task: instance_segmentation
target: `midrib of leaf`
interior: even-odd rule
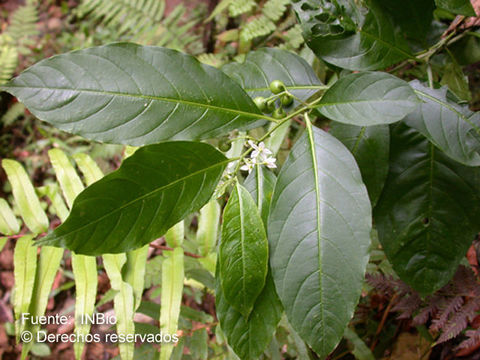
[[[329,86],[323,85],[285,85],[286,90],[294,90],[311,89],[324,90],[329,89]],[[261,87],[257,88],[244,88],[244,90],[248,92],[261,91],[268,91],[271,89],[268,87]]]
[[[242,256],[241,254],[242,264],[242,281],[243,303],[244,305],[246,301],[245,297],[246,293],[246,288],[245,279],[246,275],[245,262],[245,251],[244,236],[245,238],[244,229],[243,203],[242,198],[238,184],[237,183],[236,189],[239,201],[239,206],[240,224],[241,246]]]
[[[324,320],[324,304],[322,282],[322,255],[321,232],[321,219],[320,221],[321,214],[320,205],[321,201],[319,185],[318,172],[318,167],[316,155],[315,144],[313,130],[312,125],[310,119],[307,114],[305,117],[307,127],[309,143],[309,148],[311,153],[314,176],[316,199],[316,211],[317,229],[318,255],[319,277],[320,304],[321,318],[320,320],[323,324]],[[325,326],[321,326],[323,335],[321,339],[325,339]]]
[[[369,33],[363,30],[363,28],[361,28],[356,31],[379,42],[386,47],[391,49],[407,57],[408,58],[413,59],[414,57],[413,55],[407,52],[399,47],[388,42],[382,39],[381,39],[375,35]],[[377,21],[376,20],[377,24],[377,28],[380,29],[380,27]]]
[[[363,138],[366,131],[366,126],[362,127],[360,132],[358,136],[357,135],[357,139],[352,150],[352,154],[355,154],[358,149],[359,146]]]
[[[400,102],[404,102],[408,100],[403,99],[399,100],[395,99],[361,99],[359,100],[351,100],[339,101],[328,103],[320,103],[315,105],[316,108],[319,108],[327,106],[332,106],[349,104],[354,103],[361,103],[382,102],[394,102],[392,103]]]
[[[433,219],[432,220],[433,208],[433,188],[434,174],[435,152],[435,147],[433,143],[429,142],[428,141],[428,145],[430,149],[429,153],[430,157],[429,168],[429,177],[428,210],[427,209],[428,222],[426,231],[427,241],[427,253],[430,254],[431,252],[431,227]]]
[[[266,115],[254,113],[212,105],[180,99],[159,96],[138,94],[125,93],[112,91],[87,89],[78,89],[59,87],[46,87],[24,86],[19,86],[3,85],[0,89],[4,90],[13,89],[30,89],[64,91],[70,91],[113,96],[120,96],[141,99],[174,103],[178,104],[178,103],[194,107],[198,107],[227,113],[231,113],[247,117],[258,119],[272,120],[272,118]]]
[[[469,118],[449,104],[439,99],[419,90],[414,89],[414,91],[418,94],[427,98],[433,101],[455,113],[459,117],[470,125],[475,131],[479,136],[480,134],[480,128],[470,121]]]
[[[260,171],[262,171],[261,167],[257,164],[256,174],[257,190],[257,206],[259,210],[259,211],[261,215],[262,208],[261,193],[263,193],[263,182],[260,175]],[[262,172],[262,176],[263,178],[263,174]]]
[[[186,181],[187,179],[208,171],[217,167],[222,166],[229,163],[229,162],[238,160],[238,158],[234,158],[232,159],[228,159],[210,166],[201,170],[197,171],[174,181],[168,184],[158,188],[131,201],[115,209],[91,222],[76,229],[62,236],[70,235],[82,230],[87,227],[97,223],[110,216],[137,202],[152,196],[156,193],[164,190],[180,182]],[[50,239],[41,239],[37,241],[37,244],[48,243]]]

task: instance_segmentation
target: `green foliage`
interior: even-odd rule
[[[22,100],[36,116],[62,129],[95,140],[138,146],[170,139],[203,139],[226,133],[236,128],[250,128],[257,124],[253,121],[263,117],[250,99],[237,84],[220,71],[202,64],[192,57],[169,49],[142,46],[125,43],[119,43],[82,50],[46,59],[30,68],[3,87]],[[114,119],[114,124],[101,121],[104,117],[102,109]],[[88,64],[93,56],[100,62],[93,68]],[[89,82],[80,88],[73,83],[74,79],[79,82]],[[52,98],[55,104],[45,103],[45,96]],[[76,115],[65,117],[66,111],[71,111]],[[137,84],[151,84],[144,88],[139,88]],[[125,87],[118,89],[119,82],[123,83]],[[129,75],[129,71],[136,73],[133,77]],[[74,67],[69,66],[72,62],[78,65]],[[58,76],[59,72],[65,76]]]
[[[440,288],[450,280],[475,236],[480,231],[478,220],[480,204],[479,197],[479,183],[480,169],[476,167],[466,167],[452,160],[414,129],[398,123],[391,131],[390,171],[382,194],[376,207],[374,216],[381,243],[394,269],[402,279],[423,295],[428,294]]]
[[[294,146],[278,177],[272,200],[268,226],[272,271],[277,291],[290,322],[302,338],[322,357],[327,356],[338,343],[352,315],[362,287],[363,276],[368,259],[371,225],[371,208],[367,193],[354,158],[339,141],[308,122],[306,131]]]
[[[389,158],[390,136],[388,125],[366,126],[363,127],[338,123],[333,123],[329,132],[343,143],[349,150],[353,154],[362,174],[362,178],[367,188],[372,205],[375,205],[382,191],[388,173],[389,165]]]
[[[255,203],[248,191],[242,186],[237,183],[223,212],[222,239],[219,250],[219,275],[222,280],[221,285],[222,291],[227,301],[234,309],[242,314],[244,318],[248,318],[257,298],[264,287],[267,273],[268,253],[268,245],[263,223]]]
[[[10,37],[18,53],[25,55],[30,54],[30,48],[34,46],[35,44],[34,38],[38,35],[37,24],[38,19],[37,8],[37,0],[27,0],[25,5],[19,7],[13,14],[10,20],[10,23],[5,34]]]
[[[116,39],[120,39],[137,42],[147,45],[165,46],[170,48],[182,50],[186,48],[193,43],[200,41],[199,36],[193,34],[192,29],[196,24],[196,20],[185,21],[186,10],[184,6],[180,4],[168,15],[165,14],[166,2],[163,0],[114,0],[110,1],[94,0],[82,0],[76,11],[79,17],[85,17],[93,21],[106,28],[111,32],[116,34]]]
[[[360,297],[372,239],[379,238],[372,248],[372,268],[394,272],[425,297],[449,282],[479,228],[480,202],[480,121],[476,113],[456,101],[469,98],[468,84],[450,46],[469,33],[442,34],[432,23],[435,4],[432,0],[399,4],[393,1],[299,0],[292,3],[301,24],[294,26],[286,1],[261,1],[222,1],[213,14],[223,30],[217,42],[232,45],[224,51],[198,58],[217,67],[240,52],[239,62],[225,65],[220,70],[200,63],[194,58],[166,48],[116,43],[52,57],[32,66],[2,88],[18,97],[38,117],[59,128],[98,141],[132,145],[119,169],[103,178],[95,164],[82,155],[74,157],[89,186],[85,189],[70,161],[57,150],[49,151],[60,186],[50,185],[42,190],[57,215],[65,220],[68,209],[59,194],[60,188],[72,212],[62,225],[34,245],[57,245],[73,251],[78,295],[94,296],[95,260],[78,254],[101,255],[112,285],[118,333],[166,332],[188,334],[175,346],[162,344],[160,358],[180,358],[185,346],[193,358],[235,358],[225,343],[242,359],[310,357],[308,346],[321,358],[345,348],[357,357],[372,358],[372,353],[349,324]],[[64,249],[42,246],[39,260],[20,245],[17,256],[28,265],[18,268],[18,309],[26,306],[34,314],[42,314]],[[105,27],[117,27],[120,36],[128,36],[130,27],[143,34],[150,32],[148,23],[165,21],[161,2],[85,2],[93,6],[85,11]],[[27,226],[37,233],[48,230],[48,218],[24,171],[11,160],[3,160],[19,210]],[[215,291],[218,322],[213,342],[213,314],[196,313],[181,302],[183,295],[200,305]],[[1,226],[6,233],[16,232],[16,215],[5,202],[0,202]],[[306,48],[302,57],[281,49],[248,50],[264,42],[295,50],[301,46],[300,31],[313,54]],[[160,321],[160,328],[132,321],[136,309]],[[133,359],[141,350],[128,343],[119,345],[122,359]],[[148,243],[162,253],[147,262]],[[161,306],[146,303],[143,296],[161,297]],[[76,299],[79,307],[90,312],[94,303]],[[227,28],[226,9],[240,28]],[[465,3],[450,4],[455,12]],[[24,285],[33,282],[32,294]],[[402,78],[419,78],[408,84]],[[144,285],[155,288],[143,294]],[[388,72],[366,71],[388,68]],[[284,308],[286,316],[278,326]]]
[[[4,34],[0,34],[0,84],[6,83],[12,76],[18,64],[18,52],[17,48],[13,44],[13,39]]]
[[[352,0],[343,0],[332,3],[325,0],[300,0],[293,5],[301,23],[308,46],[314,51],[316,55],[325,61],[334,65],[351,70],[371,70],[382,69],[401,61],[412,57],[406,42],[395,28],[392,20],[379,5],[380,1],[372,1],[368,8],[358,5]]]

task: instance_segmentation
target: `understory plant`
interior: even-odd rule
[[[449,62],[449,46],[471,35],[456,28],[443,33],[436,31],[434,15],[440,11],[469,16],[475,15],[469,1],[407,1],[299,0],[291,2],[309,49],[335,74],[325,85],[307,60],[286,50],[265,48],[247,53],[244,61],[229,63],[218,69],[201,63],[193,57],[171,49],[121,42],[76,51],[41,60],[1,87],[22,102],[35,116],[61,130],[95,141],[129,146],[129,155],[117,170],[105,176],[89,162],[84,174],[88,184],[64,185],[72,191],[64,194],[70,213],[62,213],[63,224],[45,234],[49,221],[41,218],[26,224],[33,234],[17,242],[18,256],[24,256],[26,266],[36,267],[38,245],[41,249],[38,271],[17,270],[29,275],[30,292],[20,291],[26,298],[15,297],[17,321],[26,310],[42,278],[42,256],[59,264],[64,249],[70,249],[79,279],[86,278],[88,270],[95,267],[95,256],[101,256],[115,293],[115,312],[129,312],[117,325],[117,333],[134,333],[133,313],[142,307],[144,265],[149,243],[165,235],[160,320],[162,333],[175,334],[178,328],[188,249],[185,240],[185,218],[199,212],[196,254],[203,269],[213,278],[219,332],[240,359],[259,359],[271,342],[283,314],[297,336],[313,351],[305,355],[325,359],[351,330],[347,328],[360,297],[369,256],[371,235],[376,229],[381,245],[397,276],[424,298],[445,286],[453,276],[480,228],[480,114],[471,111],[462,99],[462,75],[455,77],[450,71],[459,67],[453,55]],[[94,303],[77,298],[77,315],[94,312]],[[160,346],[162,359],[168,359],[175,351],[175,344],[165,343]],[[133,358],[133,344],[122,344],[120,351],[123,359]],[[95,293],[94,284],[84,280],[84,293]],[[37,331],[36,326],[17,322],[17,336],[28,326]],[[3,160],[4,169],[13,174],[11,160]],[[76,331],[86,333],[90,330],[78,323]],[[286,159],[278,156],[280,149],[286,150]],[[221,218],[221,232],[215,231]],[[208,335],[201,329],[202,340]]]

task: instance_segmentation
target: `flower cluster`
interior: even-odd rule
[[[269,168],[276,168],[276,159],[272,156],[272,152],[266,148],[264,142],[260,142],[257,146],[252,140],[248,140],[248,144],[253,150],[250,158],[245,158],[245,164],[239,168],[245,171],[251,172],[255,165],[265,165]]]

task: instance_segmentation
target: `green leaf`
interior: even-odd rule
[[[133,292],[135,300],[134,309],[135,311],[140,305],[144,288],[146,267],[147,260],[149,247],[148,245],[145,246],[140,248],[126,253],[127,257],[127,261],[123,269],[124,280],[132,287]]]
[[[268,225],[268,234],[271,254],[270,262],[277,292],[292,326],[322,359],[326,357],[338,344],[358,302],[363,282],[363,276],[367,265],[371,226],[371,210],[369,198],[353,156],[339,140],[319,129],[312,127],[307,115],[307,130],[293,147],[286,162],[279,173],[272,200]]]
[[[104,175],[98,166],[95,162],[89,155],[82,153],[78,153],[73,155],[73,157],[83,175],[85,179],[86,185],[89,186],[103,177]]]
[[[95,257],[73,254],[72,255],[72,269],[74,274],[75,282],[75,332],[80,339],[90,333],[91,323],[79,321],[80,317],[87,315],[91,316],[94,313],[97,290],[97,275],[97,266]],[[74,342],[75,359],[81,359],[85,344],[85,342],[79,341]]]
[[[259,96],[268,97],[272,94],[269,87],[270,83],[274,80],[281,80],[292,94],[300,99],[305,101],[313,95],[320,89],[326,88],[317,77],[313,69],[304,59],[297,55],[284,50],[269,48],[265,48],[255,51],[249,52],[246,57],[244,63],[239,63],[233,62],[222,67],[223,71],[234,80],[239,83],[244,90],[253,98]]]
[[[219,273],[222,288],[226,301],[236,310],[247,318],[264,286],[267,273],[268,261],[268,244],[263,223],[255,203],[246,189],[238,183],[232,192],[223,214],[222,235],[219,250]]]
[[[33,245],[32,236],[23,236],[17,240],[14,253],[14,291],[13,304],[16,322],[16,327],[15,325],[17,341],[19,340],[20,333],[22,332],[24,325],[20,319],[22,315],[28,313],[30,304],[32,300],[33,291],[37,266],[37,247]]]
[[[58,248],[47,246],[43,246],[40,251],[40,256],[37,265],[37,269],[32,293],[32,297],[28,311],[32,317],[37,317],[45,315],[46,310],[53,283],[59,268],[63,256],[64,250]],[[25,359],[34,342],[29,343],[24,343],[22,347],[22,359]],[[27,323],[25,328],[35,334],[40,330],[40,326]]]
[[[58,128],[93,140],[137,146],[155,143],[168,139],[185,140],[211,138],[235,129],[256,127],[258,119],[264,118],[248,95],[233,81],[218,69],[202,64],[193,57],[166,48],[143,46],[130,43],[116,43],[108,45],[80,50],[45,59],[26,70],[2,88],[20,99],[34,115]]]
[[[374,207],[382,191],[388,173],[389,163],[389,146],[390,138],[389,127],[386,125],[379,125],[375,126],[361,127],[333,122],[329,133],[341,141],[350,151],[354,156],[357,163],[360,169],[363,181],[367,188],[372,205]]]
[[[182,246],[184,238],[184,227],[185,229],[184,221],[182,220],[176,224],[167,231],[165,235],[165,239],[167,246],[174,248]]]
[[[162,293],[161,298],[160,325],[162,333],[172,335],[176,334],[178,327],[178,320],[180,313],[184,280],[184,253],[182,247],[178,247],[171,251],[164,251],[165,259],[162,264]],[[170,343],[166,343],[161,345],[160,354],[160,360],[169,360],[173,349],[174,344]]]
[[[32,184],[26,172],[20,163],[13,160],[5,159],[2,161],[2,165],[12,186],[12,191],[16,204],[25,223],[32,232],[36,234],[44,232],[48,229],[49,221],[44,211],[41,206]]]
[[[188,142],[167,142],[141,148],[123,162],[120,168],[87,188],[76,198],[69,218],[58,228],[44,239],[43,243],[65,247],[80,254],[92,255],[123,252],[140,247],[163,235],[166,231],[190,213],[199,210],[210,198],[228,161],[222,154],[208,144]]]
[[[196,360],[208,360],[208,334],[205,328],[200,328],[195,330],[192,335],[190,339],[188,347],[192,355],[192,358]]]
[[[276,180],[275,174],[264,167],[259,165],[256,165],[253,170],[246,179],[244,185],[254,200],[261,215],[263,223],[267,225],[271,200]]]
[[[397,25],[401,28],[403,33],[410,39],[424,42],[431,27],[433,17],[433,12],[435,8],[434,0],[405,0],[401,1],[395,0],[373,0],[386,11],[387,15],[391,17],[395,25]]]
[[[471,4],[470,0],[435,0],[435,2],[438,7],[459,15],[470,16],[477,16]]]
[[[456,63],[452,62],[447,64],[444,69],[444,74],[441,80],[441,85],[447,86],[451,92],[457,96],[460,100],[467,101],[471,101],[472,97],[470,90],[468,81],[468,77],[464,74],[462,68]]]
[[[219,223],[221,212],[221,208],[216,199],[211,199],[201,210],[198,219],[198,227],[197,236],[196,240],[198,244],[200,254],[205,257],[213,250],[215,249],[218,237],[218,233]]]
[[[385,186],[374,213],[380,241],[386,254],[394,269],[401,279],[409,284],[423,295],[429,294],[445,285],[453,275],[475,236],[480,231],[479,218],[480,169],[463,166],[446,156],[417,131],[401,123],[392,128],[390,158],[390,170]]]
[[[129,335],[130,334],[135,334],[135,327],[133,319],[134,315],[134,297],[132,287],[122,279],[122,269],[126,261],[126,254],[119,254],[117,255],[107,254],[103,256],[103,263],[111,284],[111,289],[118,291],[114,299],[114,308],[116,320],[117,320],[116,325],[117,334]],[[135,343],[131,342],[121,342],[119,345],[121,360],[133,360],[134,350]]]
[[[75,280],[75,332],[80,339],[90,333],[91,323],[79,321],[82,316],[94,314],[98,280],[96,257],[85,256],[72,253],[72,268]],[[64,152],[59,149],[50,149],[48,154],[57,178],[69,208],[71,208],[77,195],[82,191],[84,187],[81,180],[72,164]],[[77,341],[74,345],[75,359],[81,359],[85,344],[85,342]],[[62,221],[65,221],[66,216],[59,215]],[[99,174],[99,178],[103,175]]]
[[[216,281],[216,312],[220,322],[222,329],[228,340],[229,344],[238,356],[243,360],[257,360],[265,350],[271,341],[282,314],[282,307],[275,290],[274,285],[270,271],[267,275],[265,285],[261,293],[256,300],[252,311],[246,320],[241,313],[235,310],[226,300],[221,287],[220,281]]]
[[[55,148],[48,151],[48,154],[57,178],[68,206],[70,208],[72,207],[74,200],[79,193],[84,189],[84,187],[75,169],[66,155],[63,151],[57,148]]]
[[[270,150],[274,156],[278,153],[285,139],[289,132],[292,121],[291,120],[285,122],[273,131],[272,133],[265,141],[266,148]],[[272,130],[278,124],[271,123],[268,129],[268,131]]]
[[[422,103],[413,114],[412,113],[405,118],[405,123],[418,131],[449,156],[455,160],[469,166],[480,166],[480,114],[471,112],[466,105],[462,106],[456,104],[448,100],[446,88],[434,90],[423,85],[418,81],[413,81],[411,84],[414,88],[421,99]]]
[[[352,343],[353,347],[352,353],[355,357],[355,359],[360,360],[376,360],[372,352],[365,343],[358,335],[355,331],[347,327],[345,331],[344,337]]]
[[[16,217],[8,204],[5,199],[1,198],[0,201],[0,233],[6,235],[13,235],[18,233],[20,229],[20,226]]]
[[[413,57],[401,33],[395,29],[392,19],[374,2],[370,2],[368,9],[360,5],[354,0],[338,0],[333,3],[322,0],[301,0],[292,4],[301,24],[306,42],[316,55],[325,61],[342,68],[361,71],[382,69],[408,58]]]
[[[418,107],[419,101],[412,88],[404,81],[392,75],[381,72],[362,72],[348,75],[338,80],[324,95],[318,105],[318,110],[325,116],[333,120],[343,123],[360,126],[366,126],[387,124],[399,121]]]

